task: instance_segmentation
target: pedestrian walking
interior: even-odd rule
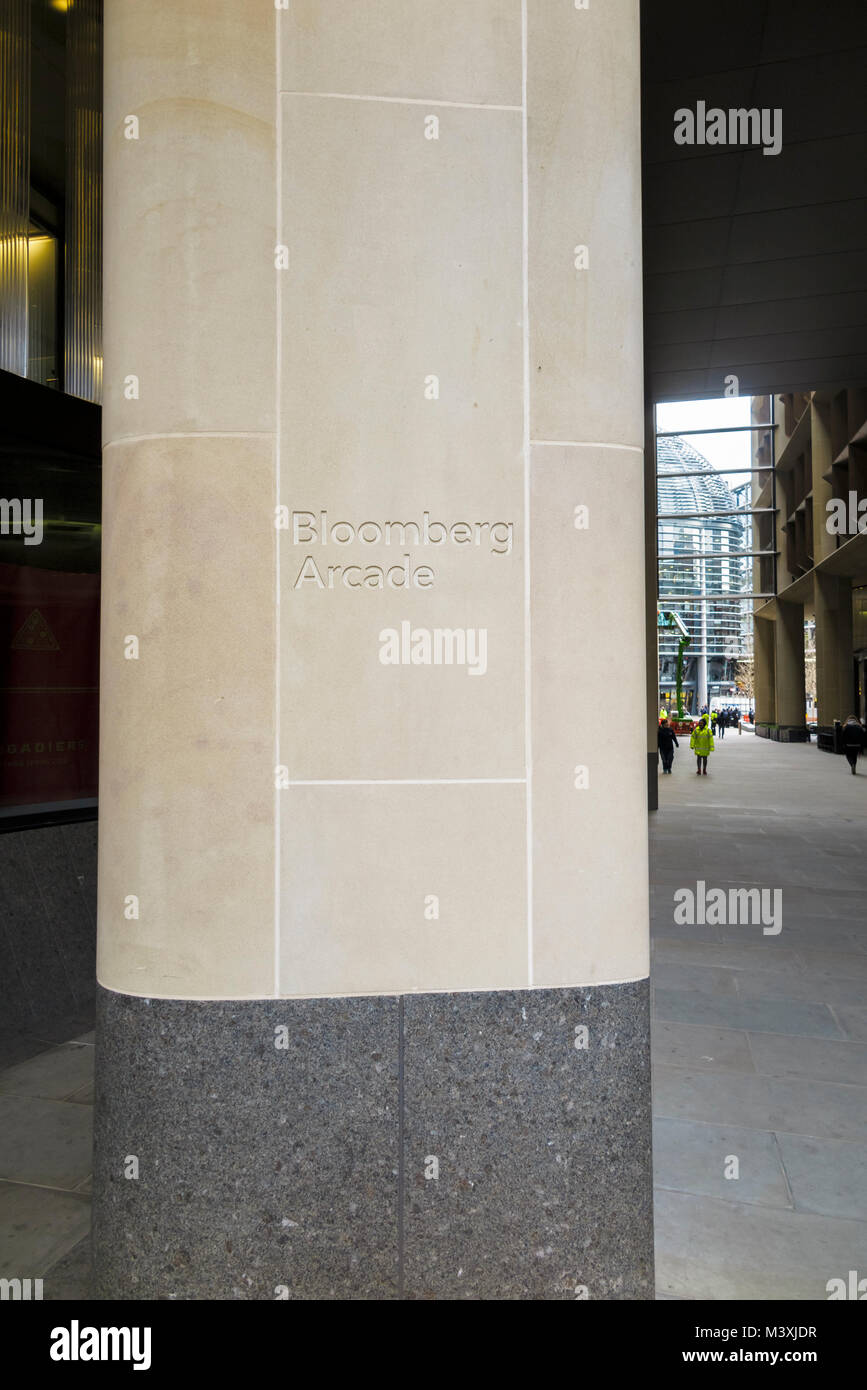
[[[693,731],[690,738],[690,748],[695,752],[697,763],[697,775],[707,775],[707,764],[709,754],[714,751],[714,738],[706,716],[703,716],[698,725]]]
[[[674,747],[679,745],[676,734],[666,718],[662,718],[658,728],[658,749],[662,760],[663,774],[671,774],[674,754]]]
[[[842,727],[841,734],[841,741],[844,753],[850,767],[852,775],[856,775],[858,755],[863,751],[865,744],[865,732],[859,720],[854,715],[850,715]]]

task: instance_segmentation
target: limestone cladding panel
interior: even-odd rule
[[[104,581],[101,640],[100,820],[98,978],[106,987],[159,996],[246,997],[272,993],[273,976],[274,819],[273,759],[274,735],[274,592],[273,465],[270,440],[187,438],[115,444],[104,453]],[[138,639],[138,659],[126,659],[130,636]]]

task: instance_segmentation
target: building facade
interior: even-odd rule
[[[756,588],[769,588],[776,595],[755,610],[755,665],[757,733],[782,741],[799,741],[806,738],[805,622],[813,629],[818,736],[820,747],[834,749],[833,726],[853,713],[865,718],[865,688],[867,581],[867,388],[843,386],[808,392],[782,394],[775,398],[776,426],[757,436],[756,462],[774,461],[774,471],[760,487],[760,500],[767,505],[775,494],[776,510],[755,517],[755,549],[766,553],[755,561]]]

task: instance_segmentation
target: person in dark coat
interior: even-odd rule
[[[663,719],[659,724],[658,733],[658,749],[661,756],[663,768],[663,774],[671,774],[675,747],[679,745],[677,737],[667,719]]]
[[[857,760],[865,745],[865,732],[860,722],[854,715],[850,715],[842,727],[841,740],[843,751],[850,766],[852,775],[856,775],[857,769]]]

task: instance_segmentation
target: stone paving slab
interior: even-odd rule
[[[685,1066],[714,1071],[730,1071],[751,1073],[755,1070],[746,1033],[729,1030],[664,1021],[660,1018],[656,1021],[653,1032],[652,1052],[654,1065]]]
[[[832,1012],[825,1004],[787,1000],[754,1000],[709,995],[697,992],[656,988],[654,994],[656,1015],[661,1019],[686,1023],[714,1025],[718,1027],[794,1035],[798,1034],[815,1037],[841,1038],[843,1034]]]
[[[778,1135],[777,1141],[783,1165],[797,1210],[838,1217],[853,1218],[867,1222],[867,1145],[828,1140],[820,1140],[791,1135]]]
[[[92,1169],[92,1114],[91,1107],[18,1095],[2,1095],[0,1099],[0,1178],[13,1182],[71,1191]]]
[[[729,1201],[657,1189],[655,1205],[657,1238],[656,1250],[658,1287],[664,1293],[688,1300],[826,1300],[828,1280],[847,1277],[849,1269],[867,1269],[867,1223]]]
[[[825,1082],[786,1079],[755,1074],[713,1073],[661,1065],[653,1069],[654,1114],[739,1125],[774,1132],[785,1132],[817,1137],[867,1141],[867,1089]]]
[[[88,1234],[90,1229],[90,1200],[85,1196],[0,1181],[0,1277],[13,1278],[41,1277]]]
[[[15,1094],[40,1098],[62,1100],[92,1081],[94,1065],[94,1051],[92,1047],[64,1045],[43,1052],[0,1073],[0,1094]]]
[[[749,1034],[749,1044],[757,1071],[765,1074],[789,1078],[805,1077],[814,1080],[848,1083],[867,1088],[867,1045],[847,1040],[837,1041],[814,1037],[774,1036],[769,1032]]]
[[[743,1127],[716,1125],[691,1121],[657,1118],[654,1123],[654,1158],[664,1178],[657,1183],[658,1187],[712,1197],[725,1201],[788,1208],[793,1206],[775,1135]]]

